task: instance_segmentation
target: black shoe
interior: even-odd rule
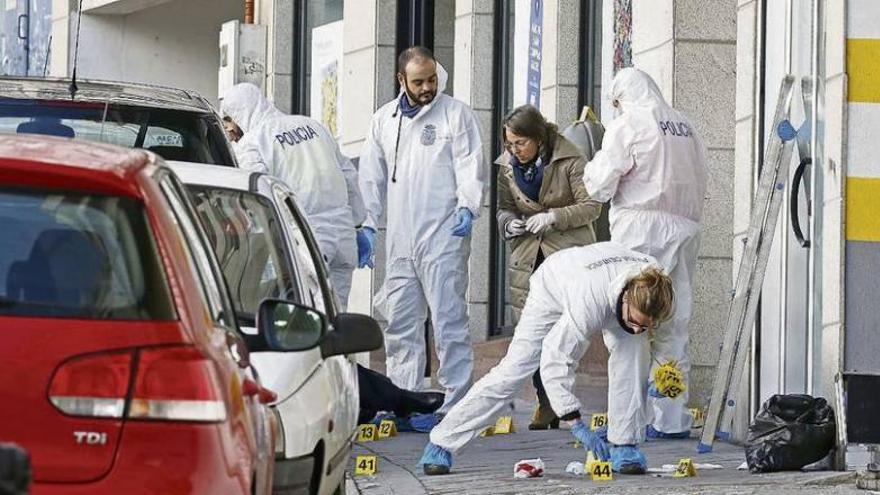
[[[559,427],[560,420],[552,410],[539,405],[533,415],[531,422],[528,426],[529,430],[539,430],[558,429]]]
[[[413,413],[419,413],[424,414],[433,413],[443,405],[445,398],[445,394],[438,392],[418,392],[405,390],[402,391],[398,410],[395,411],[398,416],[402,417],[406,417]]]
[[[635,475],[641,475],[646,473],[645,468],[637,464],[627,464],[620,467],[619,474]]]
[[[431,476],[438,475],[442,475],[449,474],[450,470],[449,466],[434,464],[423,464],[423,469],[425,475]]]

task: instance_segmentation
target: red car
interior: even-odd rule
[[[179,181],[156,155],[143,151],[49,137],[0,136],[0,359],[4,369],[0,376],[0,442],[15,442],[30,452],[34,479],[32,494],[137,494],[233,494],[270,493],[274,453],[275,421],[264,405],[275,397],[260,386],[252,368],[216,261]],[[248,335],[248,342],[272,350],[298,350],[318,345],[327,325],[313,310],[278,301],[268,301],[260,308],[259,339]]]

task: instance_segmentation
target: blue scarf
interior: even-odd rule
[[[399,103],[399,107],[402,114],[407,117],[411,119],[416,116],[422,107],[421,105],[411,106],[405,91],[400,95]]]
[[[535,160],[523,164],[519,162],[515,155],[511,155],[510,162],[512,166],[514,177],[517,185],[522,192],[533,201],[538,202],[539,194],[542,183],[544,168],[542,159],[539,155]]]

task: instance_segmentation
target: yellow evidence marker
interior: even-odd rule
[[[493,436],[495,433],[495,426],[491,426],[487,428],[482,432],[481,432],[479,436],[482,437],[486,437]]]
[[[683,373],[678,366],[678,363],[674,361],[667,361],[655,369],[653,379],[658,390],[664,397],[675,398],[685,391],[686,386],[684,382],[684,377]]]
[[[607,426],[608,422],[607,414],[603,413],[595,413],[591,415],[590,426],[591,431],[595,431],[603,427]]]
[[[397,432],[396,425],[395,421],[391,420],[382,420],[378,428],[378,438],[380,439],[392,437],[397,436]]]
[[[372,424],[362,424],[358,426],[357,442],[366,442],[373,441],[377,439],[377,429],[376,425]]]
[[[586,460],[584,465],[585,469],[589,474],[592,481],[611,481],[613,478],[610,462],[597,460],[592,451],[587,451]]]
[[[355,465],[355,475],[375,475],[378,470],[378,458],[374,455],[360,455],[356,456]]]
[[[494,434],[504,434],[515,433],[515,428],[511,416],[503,416],[498,419],[494,427]]]
[[[692,461],[690,458],[686,458],[680,460],[678,465],[674,473],[673,477],[677,478],[694,477],[698,475]]]

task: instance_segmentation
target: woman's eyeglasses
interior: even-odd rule
[[[505,149],[511,152],[522,150],[528,146],[532,143],[532,139],[522,139],[515,141],[507,141],[504,145]]]

